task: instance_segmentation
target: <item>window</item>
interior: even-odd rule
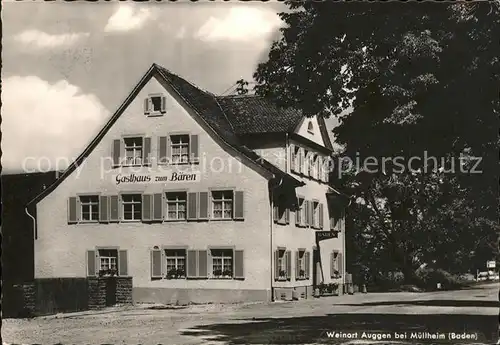
[[[186,249],[165,249],[166,265],[166,279],[180,279],[186,277],[186,273],[185,269],[186,265]]]
[[[292,162],[292,167],[294,170],[295,171],[299,171],[299,165],[301,161],[300,154],[300,147],[295,146],[293,149],[293,154],[292,152],[293,157]]]
[[[286,256],[286,251],[283,249],[279,250],[278,251],[278,258],[277,262],[278,270],[278,278],[279,280],[286,279],[288,275],[287,269]]]
[[[212,273],[213,277],[218,278],[233,278],[233,249],[211,249],[212,261]]]
[[[309,120],[308,127],[307,131],[311,134],[315,133],[314,132],[313,124],[311,120],[310,122]]]
[[[142,165],[143,141],[143,137],[135,137],[133,138],[124,138],[125,148],[125,165]]]
[[[300,279],[306,279],[307,275],[306,273],[306,269],[305,250],[299,250],[297,253],[298,256],[297,261],[297,278]]]
[[[308,174],[310,177],[314,177],[315,163],[315,155],[311,153],[309,156],[308,161]]]
[[[142,216],[142,210],[141,212],[142,202],[142,196],[139,194],[130,194],[126,195],[122,195],[122,199],[123,219],[126,220],[141,220]]]
[[[98,221],[99,219],[99,200],[98,196],[80,196],[81,212],[81,220],[84,221]]]
[[[152,111],[155,112],[161,112],[162,110],[162,97],[160,96],[151,96]]]
[[[186,220],[186,206],[187,192],[166,192],[167,216],[167,220]]]
[[[189,135],[172,135],[171,138],[171,149],[172,155],[171,160],[173,164],[180,163],[189,163]]]
[[[144,113],[149,116],[149,115],[156,116],[165,113],[166,103],[166,97],[165,97],[160,94],[152,94],[147,97],[144,101]]]
[[[319,225],[319,202],[315,201],[312,203],[313,211],[312,209],[313,215],[312,224],[311,224],[313,228],[317,228]]]
[[[233,191],[213,191],[212,194],[212,201],[213,219],[232,219],[233,215]]]
[[[302,174],[308,175],[310,170],[310,156],[308,151],[306,150],[304,150],[304,158],[303,162],[304,166],[302,172],[304,173]]]
[[[118,252],[116,249],[101,249],[98,251],[99,255],[99,276],[108,275],[117,275],[118,271],[117,272]]]

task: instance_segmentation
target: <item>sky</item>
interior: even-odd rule
[[[172,3],[44,2],[4,2],[2,14],[3,27],[2,50],[2,157],[3,173],[42,171],[64,168],[81,153],[154,62],[161,65],[205,90],[221,95],[239,79],[251,80],[258,63],[266,60],[272,42],[279,37],[279,28],[284,25],[277,14],[287,9],[282,3],[258,2]]]

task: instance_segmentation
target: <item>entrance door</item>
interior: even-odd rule
[[[113,277],[109,277],[111,278],[106,279],[106,306],[112,306],[116,304],[116,289],[117,285],[116,281]]]

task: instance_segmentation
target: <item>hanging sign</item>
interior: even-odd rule
[[[495,268],[496,266],[496,262],[494,261],[487,261],[486,265],[488,269],[489,268]]]
[[[192,182],[198,182],[201,180],[201,176],[200,172],[177,172],[172,172],[151,173],[143,174],[138,174],[134,173],[126,174],[121,174],[113,175],[113,180],[116,185],[131,184],[165,183]]]
[[[336,232],[328,231],[316,231],[316,242],[320,242],[319,241],[333,238],[337,238],[338,236]]]

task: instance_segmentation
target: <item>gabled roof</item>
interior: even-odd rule
[[[222,96],[216,97],[218,102],[223,110],[237,135],[272,133],[293,133],[304,117],[301,111],[291,107],[287,108],[279,107],[270,100],[265,98],[254,95],[239,95],[235,96]],[[323,116],[317,116],[318,123],[324,144],[327,149],[333,150],[333,148]]]
[[[41,200],[52,191],[78,167],[82,165],[83,161],[87,158],[128,106],[135,98],[144,85],[156,74],[172,87],[175,91],[200,117],[214,132],[216,135],[232,148],[238,151],[245,157],[272,174],[293,184],[299,186],[305,184],[268,161],[264,159],[252,150],[241,144],[233,129],[231,124],[220,107],[215,96],[208,92],[204,91],[160,66],[154,63],[147,72],[97,135],[86,148],[77,158],[62,174],[58,179],[28,203],[28,205],[39,202]]]

